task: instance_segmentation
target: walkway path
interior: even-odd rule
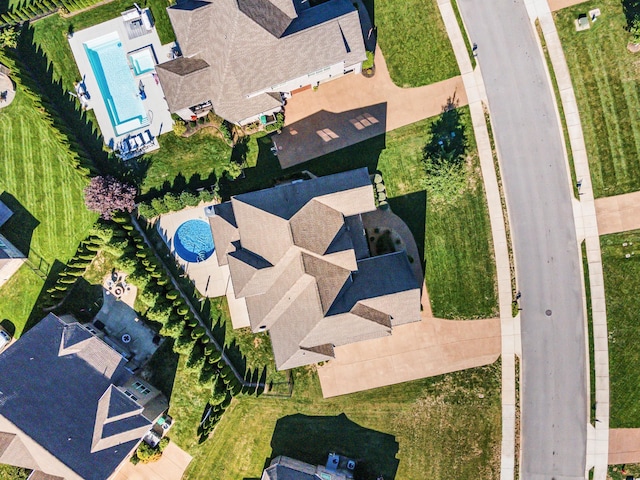
[[[468,99],[481,165],[491,225],[498,280],[498,292],[501,329],[502,377],[502,435],[501,458],[501,480],[514,479],[515,458],[516,403],[515,392],[515,355],[520,352],[520,342],[519,321],[512,317],[511,304],[512,299],[511,276],[505,225],[499,189],[493,160],[493,156],[482,103],[486,96],[479,67],[473,72],[463,35],[458,25],[450,0],[439,0],[438,4],[459,65]]]
[[[601,198],[595,200],[595,207],[599,234],[602,235],[640,229],[640,191],[631,193]]]
[[[573,155],[576,178],[581,181],[579,206],[576,210],[575,216],[578,242],[585,240],[587,253],[592,310],[596,383],[596,420],[595,429],[588,424],[589,441],[587,447],[587,471],[594,465],[594,480],[604,480],[607,475],[609,439],[609,376],[608,337],[603,273],[598,225],[596,219],[596,210],[586,149],[576,100],[568,68],[553,18],[546,0],[527,0],[526,3],[532,23],[538,18],[542,29],[555,75],[563,107]]]
[[[114,480],[181,480],[185,471],[192,459],[191,455],[180,449],[175,443],[170,442],[164,450],[161,458],[156,462],[146,464],[140,463],[134,466],[131,462],[127,462],[116,475]]]

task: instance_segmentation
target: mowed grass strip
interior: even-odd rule
[[[609,374],[611,394],[610,416],[612,428],[640,428],[640,399],[637,394],[640,387],[640,352],[637,347],[640,343],[640,328],[638,328],[638,311],[640,311],[640,230],[602,236],[601,243],[609,336]]]
[[[626,31],[626,20],[620,1],[610,0],[598,0],[561,10],[554,15],[571,75],[580,113],[594,189],[596,197],[608,196],[640,190],[640,70],[638,66],[639,58],[627,51],[626,47],[630,37]],[[601,9],[601,15],[588,31],[576,32],[574,22],[578,15],[595,8]]]
[[[79,242],[86,234],[96,217],[85,208],[82,191],[86,181],[66,162],[70,152],[56,141],[55,132],[41,120],[40,115],[30,99],[21,93],[22,86],[18,84],[18,94],[11,105],[0,110],[0,130],[3,142],[0,151],[0,191],[20,208],[2,229],[3,233],[21,249],[41,256],[51,265],[56,260],[64,262],[73,254]],[[24,265],[15,276],[0,289],[0,320],[7,319],[15,324],[17,336],[21,333],[43,284],[42,280]]]
[[[457,64],[436,0],[364,0],[369,12],[373,11],[372,20],[377,28],[377,39],[386,61],[391,77],[395,84],[401,87],[415,87],[438,82],[459,75]]]
[[[208,393],[193,384],[196,376],[185,370],[182,359],[178,368],[172,396],[170,413],[177,420],[171,435],[174,441],[194,456],[185,476],[185,480],[259,478],[267,461],[280,453],[311,463],[323,464],[329,451],[336,451],[359,459],[359,471],[365,474],[363,478],[377,478],[378,474],[390,479],[447,478],[453,474],[460,478],[497,478],[499,469],[500,431],[500,387],[499,364],[345,396],[328,399],[322,398],[320,387],[312,367],[294,370],[295,384],[294,396],[290,399],[244,396],[234,400],[209,439],[198,445],[195,431]]]

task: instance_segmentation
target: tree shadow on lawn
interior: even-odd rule
[[[54,76],[53,65],[41,48],[34,40],[34,29],[26,22],[21,31],[16,52],[15,58],[23,74],[21,77],[28,87],[40,95],[43,105],[51,116],[55,127],[69,138],[69,148],[78,154],[84,166],[91,169],[97,168],[106,173],[119,174],[114,169],[114,163],[103,149],[103,141],[100,134],[89,120],[86,112],[82,112],[75,99],[70,96],[64,88],[60,79],[56,80]]]
[[[40,223],[14,196],[5,191],[0,194],[0,202],[4,203],[14,214],[1,226],[1,232],[6,238],[10,242],[27,257],[31,251],[31,244],[33,233]]]
[[[271,459],[281,454],[314,465],[325,465],[330,451],[357,460],[355,479],[369,479],[381,476],[388,480],[394,480],[400,462],[396,457],[400,447],[394,436],[362,427],[352,421],[344,414],[336,416],[311,416],[295,414],[281,418],[277,421],[271,444],[272,450]]]
[[[67,265],[56,259],[53,263],[50,269],[46,279],[30,313],[24,328],[21,334],[23,334],[42,320],[47,314],[44,310],[50,296],[47,290],[55,285],[59,273],[66,268]]]
[[[627,22],[627,28],[630,28],[632,25],[635,18],[640,18],[640,0],[623,0],[622,3],[623,9]]]

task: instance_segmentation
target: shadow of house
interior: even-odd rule
[[[411,231],[414,237],[419,254],[422,271],[424,273],[426,264],[425,259],[426,220],[427,192],[423,190],[400,196],[388,199],[390,205],[393,212],[402,219]]]
[[[396,457],[400,447],[394,436],[363,427],[350,420],[344,413],[334,417],[328,416],[311,416],[296,414],[281,418],[277,421],[271,444],[272,449],[271,458],[282,455],[314,465],[325,465],[330,451],[357,460],[355,479],[368,479],[382,477],[386,480],[394,480],[400,462]]]
[[[320,156],[328,154],[386,133],[387,113],[387,103],[381,103],[338,113],[330,112],[323,110],[283,128],[281,133],[274,135],[272,139],[277,152],[280,165],[284,169],[300,164]]]
[[[318,176],[323,176],[364,167],[372,174],[376,171],[381,152],[386,148],[386,133],[384,132],[359,142],[317,157],[284,169],[280,165],[278,158],[271,150],[273,144],[270,136],[258,138],[258,154],[256,166],[244,170],[245,178],[231,182],[223,178],[220,183],[220,192],[223,200],[228,200],[231,196],[275,186],[278,181],[284,179],[294,179],[303,172],[307,171]]]
[[[27,210],[22,205],[14,196],[5,191],[0,194],[0,233],[14,246],[27,257],[31,249],[31,243],[34,230],[36,229],[40,222]],[[2,207],[3,203],[12,214],[6,218],[4,222],[2,220]]]

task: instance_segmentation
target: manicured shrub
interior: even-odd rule
[[[191,335],[194,340],[196,340],[205,335],[205,331],[204,327],[200,326],[198,326],[193,330]]]

